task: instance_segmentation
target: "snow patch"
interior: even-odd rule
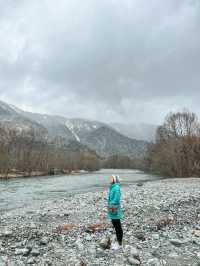
[[[80,142],[80,138],[79,137],[74,130],[74,125],[72,123],[68,122],[66,122],[65,125],[71,132],[74,136],[78,142]]]
[[[9,105],[10,108],[19,114],[23,113],[22,112],[21,110],[13,105]]]

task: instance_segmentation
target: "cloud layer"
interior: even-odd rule
[[[154,0],[84,0],[60,0],[56,2],[52,0],[37,0],[33,1],[17,0],[0,1],[0,99],[17,105],[30,111],[64,115],[68,117],[82,117],[101,120],[107,122],[137,122],[160,123],[165,115],[170,111],[186,107],[200,114],[200,109],[198,101],[200,94],[200,2],[196,0],[170,0],[166,1]]]

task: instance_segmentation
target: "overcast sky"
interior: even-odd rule
[[[145,122],[159,124],[170,110],[179,110],[186,107],[200,115],[200,0],[194,0],[57,0],[0,0],[0,99],[16,105],[30,111],[62,115],[69,117],[81,117],[105,121],[135,123]]]

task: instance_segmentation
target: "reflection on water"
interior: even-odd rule
[[[78,193],[98,190],[109,186],[109,179],[108,177],[112,174],[116,174],[120,176],[122,185],[127,185],[131,183],[140,181],[153,180],[157,179],[157,177],[145,174],[142,172],[135,170],[117,170],[107,169],[96,172],[87,174],[74,175],[56,176],[39,177],[23,178],[13,179],[0,181],[0,211],[5,210],[9,210],[15,208],[21,207],[35,201],[42,201],[48,199],[56,199],[66,197],[73,194]]]

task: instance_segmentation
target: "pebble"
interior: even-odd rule
[[[124,231],[123,250],[114,251],[110,249],[111,240],[116,242],[114,230],[110,222],[103,218],[103,213],[106,217],[106,208],[105,208],[107,192],[89,192],[85,194],[74,195],[62,200],[57,199],[54,201],[49,200],[41,203],[35,207],[31,205],[31,215],[25,215],[29,211],[27,207],[17,210],[10,211],[9,215],[3,214],[0,217],[0,266],[5,266],[5,260],[1,258],[7,254],[10,259],[9,266],[39,265],[43,266],[52,265],[61,266],[65,265],[72,266],[80,266],[81,261],[91,266],[104,265],[120,266],[125,265],[142,265],[157,266],[159,262],[167,261],[164,265],[169,262],[180,262],[176,265],[180,265],[185,257],[189,261],[191,254],[194,254],[197,263],[200,259],[200,239],[199,235],[200,223],[197,219],[196,210],[199,209],[200,199],[200,182],[177,179],[175,183],[173,179],[146,183],[141,189],[134,185],[130,185],[130,187],[123,187],[123,195],[125,199],[125,216],[121,223]],[[177,222],[165,225],[158,231],[156,225],[163,217],[177,217]],[[105,230],[100,230],[90,234],[85,231],[88,225],[97,223],[105,223]],[[65,223],[74,224],[76,228],[55,232],[57,226]],[[68,214],[59,216],[60,213]]]

